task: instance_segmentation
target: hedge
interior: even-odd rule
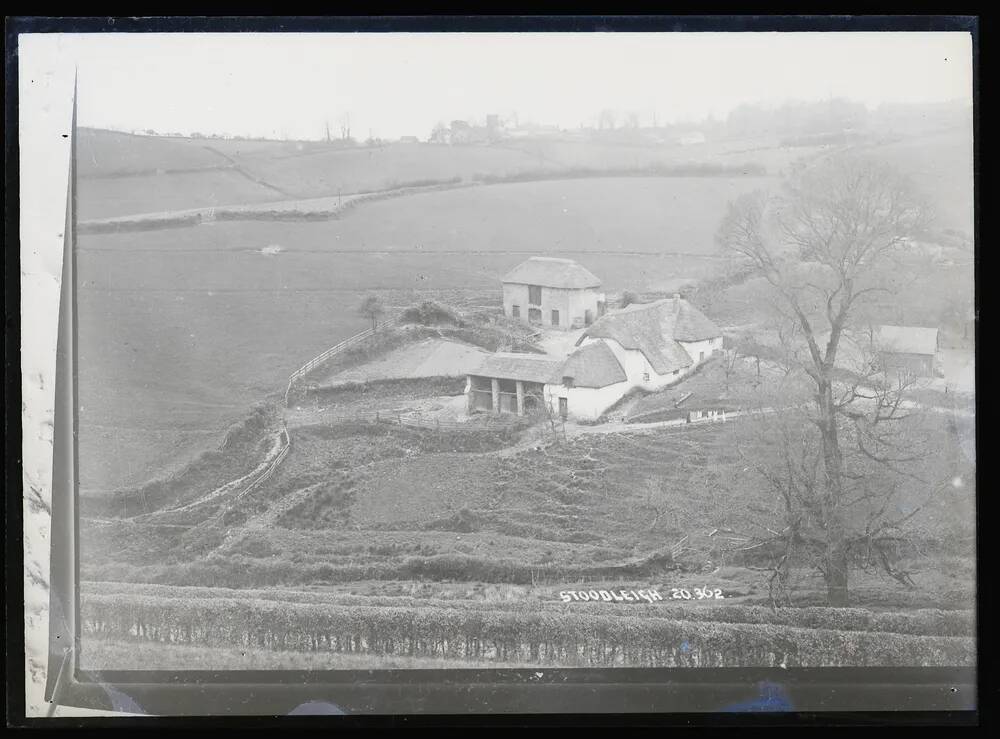
[[[975,664],[975,640],[967,637],[917,636],[890,633],[799,628],[773,624],[724,623],[629,616],[578,615],[552,611],[527,613],[510,611],[325,605],[216,598],[179,599],[113,594],[84,596],[82,606],[84,630],[88,636],[172,643],[287,650],[344,652],[503,661],[535,661],[561,665],[700,666],[729,667],[754,666],[939,666]]]

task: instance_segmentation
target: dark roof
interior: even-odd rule
[[[502,283],[530,284],[556,288],[593,288],[600,287],[601,281],[587,269],[573,260],[547,257],[531,257],[507,273],[502,279]]]
[[[696,308],[682,298],[674,297],[647,304],[633,304],[623,309],[606,314],[585,331],[578,342],[578,346],[587,338],[604,338],[617,341],[623,348],[641,351],[656,372],[660,375],[690,366],[694,362],[678,341],[691,342],[719,337],[723,332]]]
[[[573,385],[578,387],[601,388],[627,380],[627,375],[611,349],[604,341],[594,341],[584,345],[570,355],[563,366],[561,371],[562,377],[573,377]]]
[[[938,329],[934,328],[883,325],[877,327],[874,341],[882,352],[928,355],[935,355],[938,347]]]
[[[561,367],[563,363],[563,359],[545,355],[497,352],[486,357],[480,366],[470,374],[478,376],[512,380],[518,380],[541,383],[562,383]]]

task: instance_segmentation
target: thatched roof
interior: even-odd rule
[[[720,337],[723,333],[714,323],[687,301],[678,297],[674,297],[646,304],[634,304],[604,316],[587,329],[578,342],[578,346],[587,338],[604,338],[617,341],[623,348],[642,352],[656,372],[661,375],[690,366],[694,361],[677,341],[691,342]]]
[[[604,341],[595,341],[585,344],[569,356],[562,368],[561,373],[563,377],[571,377],[575,387],[600,388],[627,380],[627,375],[611,349]]]
[[[518,380],[548,384],[562,382],[561,368],[563,363],[562,359],[544,355],[498,352],[486,357],[480,366],[472,374],[478,376],[511,380]]]
[[[587,269],[573,260],[548,257],[531,257],[507,273],[502,279],[503,283],[525,284],[556,288],[568,288],[575,289],[600,287],[601,281]]]
[[[874,339],[876,345],[882,352],[926,355],[935,355],[938,347],[938,329],[934,328],[883,325],[877,327]]]

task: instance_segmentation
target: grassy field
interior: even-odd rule
[[[712,531],[732,531],[744,536],[769,525],[781,515],[779,501],[747,467],[746,456],[768,441],[736,422],[655,432],[584,435],[555,446],[500,457],[494,452],[512,442],[502,431],[436,433],[384,425],[307,426],[292,431],[292,452],[275,476],[236,505],[233,520],[247,522],[273,508],[286,512],[267,525],[241,530],[223,521],[201,529],[196,538],[181,543],[167,535],[158,544],[124,527],[85,533],[84,575],[92,579],[208,585],[222,581],[245,587],[421,577],[519,583],[641,574],[709,571],[741,560],[727,549],[728,537],[713,539]],[[971,483],[938,493],[913,523],[924,550],[969,554],[974,505]],[[941,462],[967,481],[974,478],[956,440],[941,428]],[[902,487],[893,502],[902,511],[911,510],[923,497],[923,489],[911,483]],[[930,578],[921,585],[939,584],[938,555],[927,553],[913,563]],[[683,542],[685,548],[661,563],[657,553]],[[955,586],[969,582],[969,574],[954,573]]]
[[[355,310],[364,292],[376,290],[397,306],[439,296],[481,304],[497,300],[499,276],[531,253],[570,253],[603,278],[608,290],[631,288],[670,290],[713,270],[711,231],[728,197],[751,181],[625,178],[501,185],[409,197],[361,206],[342,220],[317,223],[233,223],[138,233],[85,235],[80,238],[81,424],[82,487],[87,490],[137,483],[166,471],[220,432],[262,396],[282,390],[288,374],[317,353],[367,326]],[[620,254],[638,250],[668,253],[657,257]],[[614,209],[632,211],[629,219],[611,218]],[[269,255],[261,250],[277,243],[283,252]],[[698,219],[682,216],[701,208]]]
[[[260,185],[231,169],[208,169],[194,172],[157,173],[95,179],[81,179],[78,192],[78,205],[81,220],[105,218],[132,214],[273,201],[283,198],[282,194]]]

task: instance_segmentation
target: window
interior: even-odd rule
[[[705,355],[704,351],[703,351],[699,353],[699,362],[704,361]]]
[[[643,380],[648,382],[650,379],[650,374],[647,372],[646,371],[643,375]]]
[[[551,325],[558,326],[560,318],[558,310],[551,310]]]
[[[541,305],[542,300],[541,297],[541,286],[529,285],[529,305]]]
[[[573,388],[573,377],[569,376],[563,376],[563,383],[565,387],[569,388]]]
[[[528,318],[530,323],[537,324],[542,324],[542,314],[540,308],[533,308],[529,307],[528,312]]]
[[[517,305],[512,305],[512,317],[515,318],[519,318],[520,316],[520,307]]]
[[[679,369],[673,371],[673,375],[679,375]]]

